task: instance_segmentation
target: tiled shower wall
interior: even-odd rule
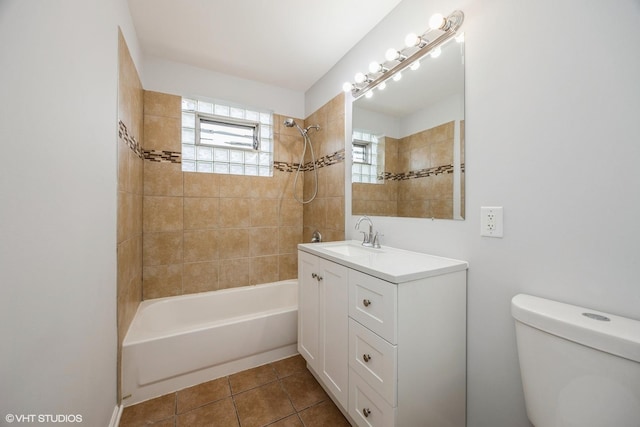
[[[353,184],[353,214],[364,214],[390,216],[453,219],[453,155],[454,127],[456,122],[452,121],[399,139],[385,138],[385,184]],[[460,121],[461,159],[464,159],[464,121]],[[463,166],[461,184],[462,198],[461,213],[464,218],[464,168]]]
[[[274,170],[274,177],[262,177],[182,172],[180,163],[144,161],[143,243],[143,298],[148,299],[265,283],[297,277],[297,244],[302,241],[303,213],[302,206],[293,199],[293,173]],[[144,91],[145,153],[154,150],[179,154],[181,129],[181,97],[156,92]],[[296,162],[301,148],[294,132],[281,125],[285,118],[276,114],[274,118],[274,161]],[[302,196],[302,178],[296,191]]]
[[[117,318],[118,340],[118,363],[120,363],[122,342],[136,311],[142,296],[142,209],[143,187],[143,163],[140,145],[143,139],[143,92],[141,83],[122,34],[119,32],[119,77],[118,100],[119,136],[117,144],[118,156],[118,201],[117,224]]]
[[[352,183],[352,211],[354,215],[398,216],[398,188],[399,182],[394,180],[384,180],[381,184],[360,183]],[[385,171],[391,172],[395,172],[399,170],[398,159],[398,139],[386,136],[385,139]]]
[[[318,131],[310,130],[309,135],[312,141],[316,156],[324,166],[318,169],[318,190],[316,198],[311,202],[304,205],[303,232],[303,242],[309,242],[315,229],[320,231],[324,241],[330,241],[343,240],[345,235],[344,227],[345,223],[344,207],[345,203],[345,165],[344,161],[345,139],[344,93],[341,93],[305,119],[305,126],[318,125],[322,128]],[[304,189],[304,200],[309,200],[313,194],[315,183],[314,172],[308,170],[305,174]],[[302,145],[302,139],[298,132],[298,142]],[[308,152],[305,162],[310,162],[310,156]]]

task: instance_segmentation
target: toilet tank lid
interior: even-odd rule
[[[640,321],[593,310],[529,295],[520,294],[513,297],[511,305],[512,316],[520,322],[554,335],[606,352],[632,360],[640,363]]]

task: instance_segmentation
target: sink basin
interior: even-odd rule
[[[367,248],[360,246],[356,246],[347,242],[343,244],[332,246],[327,246],[325,249],[330,252],[334,252],[340,255],[348,257],[364,256],[368,256],[376,253],[383,252],[379,249]]]

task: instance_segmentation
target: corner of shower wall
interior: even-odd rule
[[[117,236],[117,321],[118,343],[118,403],[121,398],[121,388],[120,379],[122,344],[127,331],[142,298],[142,218],[143,172],[142,147],[143,133],[143,92],[140,79],[123,35],[119,30],[118,37],[118,65],[119,69],[118,88],[118,136],[117,147],[118,155]]]
[[[305,119],[305,125],[320,125],[321,131],[311,133],[311,138],[316,154],[316,162],[318,166],[318,192],[316,198],[311,202],[304,205],[303,220],[303,242],[310,242],[314,230],[319,230],[323,237],[323,241],[331,241],[344,240],[345,236],[345,139],[344,135],[345,123],[345,106],[344,93],[340,93]],[[305,200],[310,198],[314,183],[313,172],[305,172],[304,196]]]

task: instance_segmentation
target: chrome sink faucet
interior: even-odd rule
[[[359,230],[359,227],[362,221],[367,221],[369,225],[369,229],[368,232],[360,231],[363,235],[363,239],[362,246],[380,248],[380,246],[377,231],[374,236],[373,229],[373,224],[371,220],[368,216],[363,216],[358,219],[355,225],[355,229]]]

